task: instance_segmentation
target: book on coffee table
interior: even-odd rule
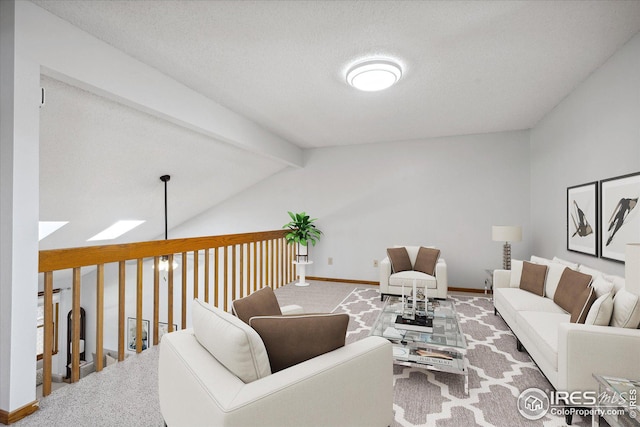
[[[433,332],[433,318],[421,318],[411,319],[403,318],[402,315],[397,315],[395,322],[395,328],[398,329],[410,330],[420,332]]]

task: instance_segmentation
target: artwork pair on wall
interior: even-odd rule
[[[625,262],[625,247],[627,243],[635,243],[640,242],[640,208],[636,208],[640,194],[640,172],[632,174],[611,178],[597,182],[593,182],[567,188],[567,250],[621,262]]]

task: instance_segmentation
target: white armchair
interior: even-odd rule
[[[396,273],[392,273],[391,263],[388,256],[379,263],[380,287],[381,300],[383,300],[385,295],[401,295],[403,284],[406,292],[412,289],[414,278],[419,289],[427,288],[429,297],[443,299],[447,299],[448,288],[447,267],[446,262],[443,258],[439,258],[436,264],[434,276],[418,271],[403,271]],[[420,247],[416,246],[405,246],[411,262],[412,268],[415,264],[418,252]]]
[[[369,337],[272,373],[261,338],[249,325],[221,310],[194,306],[194,329],[187,329],[165,335],[160,345],[159,366],[159,396],[161,412],[167,426],[261,426],[265,427],[296,426],[322,427],[327,426],[389,426],[393,419],[393,393],[392,346],[388,340],[378,337]]]

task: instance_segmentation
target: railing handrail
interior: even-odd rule
[[[288,230],[274,230],[270,231],[187,238],[140,242],[133,243],[46,250],[39,251],[39,273],[75,268],[91,266],[127,260],[150,258],[157,256],[202,250],[206,249],[267,240],[284,236]]]
[[[51,394],[53,334],[54,329],[53,310],[53,277],[55,271],[71,269],[73,274],[71,298],[72,306],[71,326],[67,338],[71,344],[67,362],[67,375],[72,383],[80,379],[80,327],[81,295],[83,284],[81,267],[95,267],[95,371],[101,371],[103,367],[103,346],[105,322],[105,264],[118,263],[117,276],[112,269],[108,279],[112,289],[117,284],[118,295],[117,326],[118,361],[124,360],[125,346],[125,332],[126,299],[135,302],[135,352],[140,353],[143,349],[143,328],[144,300],[149,291],[144,291],[144,260],[153,260],[153,266],[147,266],[147,271],[152,268],[153,328],[153,345],[159,344],[160,305],[160,292],[166,292],[167,332],[174,331],[174,311],[178,311],[181,321],[179,329],[187,328],[187,303],[189,298],[198,298],[200,289],[204,290],[204,301],[228,312],[230,302],[268,285],[275,289],[292,281],[296,278],[295,247],[287,244],[285,237],[288,230],[277,230],[203,237],[187,238],[39,251],[39,272],[44,274],[43,396]],[[179,286],[174,287],[174,278],[178,273],[171,267],[166,273],[166,289],[160,289],[160,262],[163,255],[168,255],[168,266],[173,265],[174,255],[183,256]],[[126,261],[136,261],[135,278],[131,277],[127,285]],[[180,307],[174,307],[174,294],[177,290],[180,296]],[[126,290],[135,287],[135,298],[126,297]],[[200,264],[205,271],[200,274]],[[109,321],[109,327],[114,327],[113,322]],[[193,286],[191,292],[188,288],[189,284]]]

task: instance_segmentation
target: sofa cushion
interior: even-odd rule
[[[624,289],[620,289],[616,294],[613,300],[613,311],[610,325],[617,327],[636,329],[640,323],[640,297]]]
[[[277,372],[304,361],[344,346],[347,326],[349,321],[349,315],[344,313],[335,313],[333,314],[314,314],[283,316],[259,316],[250,318],[250,325],[258,332],[264,343],[268,354],[272,372]]]
[[[254,292],[248,296],[243,298],[234,300],[232,303],[232,308],[235,315],[243,321],[248,324],[251,317],[258,316],[281,315],[282,313],[276,296],[271,287],[267,286]]]
[[[522,271],[523,265],[523,261],[521,260],[512,259],[511,264],[510,287],[515,287],[515,288],[519,287]]]
[[[535,311],[523,311],[518,313],[517,321],[522,333],[526,335],[543,355],[550,365],[557,371],[558,367],[558,325],[561,323],[568,323],[570,319],[570,315],[565,313],[550,313]]]
[[[605,280],[606,280],[613,283],[614,288],[613,292],[614,296],[615,294],[618,290],[625,288],[625,278],[620,276],[614,275],[604,275]]]
[[[598,276],[602,276],[604,274],[600,271],[583,265],[578,266],[578,271],[584,274],[590,275],[594,278]]]
[[[499,309],[502,316],[509,319],[517,319],[517,312],[526,311],[537,311],[542,313],[561,314],[566,314],[565,311],[555,304],[551,299],[536,295],[518,288],[496,288],[494,291],[495,306]],[[569,320],[569,316],[567,316],[567,323]]]
[[[610,322],[613,310],[613,297],[612,293],[607,293],[597,298],[591,307],[584,323],[586,324],[600,326],[608,326]]]
[[[567,312],[571,313],[575,303],[577,301],[580,294],[591,282],[592,278],[590,275],[584,274],[567,268],[563,272],[556,291],[554,295],[553,301]]]
[[[574,270],[577,270],[579,265],[576,263],[559,258],[554,256],[555,257],[551,260],[555,263],[559,263]]]
[[[413,270],[413,268],[406,248],[402,247],[397,248],[388,248],[387,252],[390,262],[392,270],[392,273],[394,273]]]
[[[523,265],[520,283],[520,289],[528,291],[537,295],[544,296],[544,290],[546,275],[548,267],[544,265],[541,265],[528,262],[524,262]]]
[[[431,248],[420,247],[416,259],[413,270],[417,271],[422,272],[429,275],[434,276],[436,264],[440,255],[440,250]]]
[[[192,305],[192,318],[194,334],[199,343],[205,348],[225,367],[244,382],[248,383],[267,376],[271,374],[269,361],[266,349],[261,338],[255,330],[238,318],[222,310],[195,299]]]
[[[554,296],[557,289],[558,284],[566,266],[560,263],[554,262],[550,264],[549,263],[547,275],[545,283],[545,297],[553,299]]]
[[[596,298],[595,290],[590,286],[588,286],[579,294],[577,299],[574,304],[571,314],[570,322],[584,324],[587,317],[589,311]]]
[[[611,281],[607,280],[604,276],[599,275],[594,278],[591,286],[595,289],[596,295],[598,298],[613,291],[615,285]]]
[[[389,278],[389,285],[398,287],[405,286],[412,289],[414,279],[416,281],[417,288],[424,288],[425,286],[429,289],[437,289],[437,282],[436,278],[421,272],[410,270],[412,271],[407,271],[391,274]]]

